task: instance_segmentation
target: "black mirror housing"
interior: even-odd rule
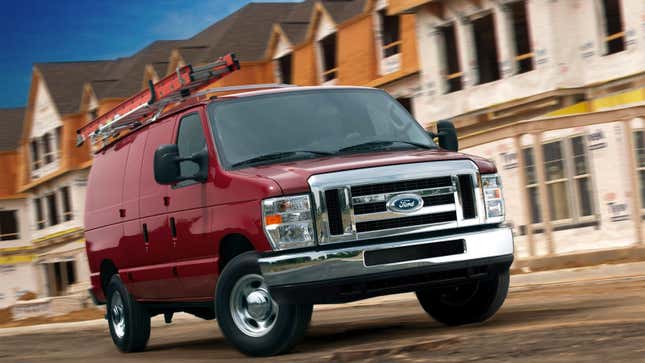
[[[167,145],[162,145],[155,151],[154,162],[154,174],[156,182],[163,185],[171,185],[186,180],[194,180],[203,183],[207,181],[208,177],[208,152],[206,148],[187,157],[180,157],[177,144],[169,144]],[[185,161],[194,162],[199,166],[199,171],[191,176],[181,176],[180,163]]]
[[[439,121],[437,124],[437,130],[439,145],[442,148],[450,151],[457,152],[459,148],[457,134],[454,126],[452,122],[448,121]]]
[[[180,177],[179,156],[178,147],[174,144],[169,144],[167,145],[162,145],[155,151],[154,160],[154,176],[157,183],[164,185],[168,185],[176,183]]]

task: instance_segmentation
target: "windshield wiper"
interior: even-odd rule
[[[393,140],[395,141],[371,141],[358,144],[346,147],[341,148],[336,152],[341,152],[361,150],[369,150],[387,146],[397,143],[401,143],[415,146],[420,148],[429,149],[433,149],[437,148],[430,145],[407,141]]]
[[[296,151],[278,152],[272,153],[255,157],[239,162],[232,164],[231,167],[236,167],[245,166],[261,162],[268,161],[277,160],[281,159],[288,158],[297,154],[304,153],[316,155],[333,155],[334,153],[324,151],[306,150],[294,150]]]

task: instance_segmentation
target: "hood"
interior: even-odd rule
[[[495,173],[496,169],[494,163],[487,159],[471,155],[440,150],[404,150],[402,151],[394,151],[348,154],[285,162],[247,168],[239,170],[237,172],[257,177],[263,177],[275,180],[280,186],[285,194],[305,193],[309,191],[308,178],[313,175],[348,170],[382,166],[390,165],[448,160],[461,160],[465,159],[473,161],[478,167],[482,174]]]

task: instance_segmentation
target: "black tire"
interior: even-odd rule
[[[446,325],[453,326],[472,323],[483,322],[494,315],[502,305],[507,295],[509,284],[509,270],[507,268],[498,272],[493,272],[489,278],[456,287],[442,288],[430,288],[416,291],[416,295],[422,308],[434,319]]]
[[[250,356],[271,356],[287,352],[303,337],[311,319],[313,306],[309,304],[281,304],[271,301],[278,306],[277,313],[267,320],[273,321],[272,327],[268,328],[266,333],[261,336],[252,336],[244,332],[236,323],[233,317],[234,313],[231,308],[232,301],[231,297],[236,284],[250,278],[255,279],[261,275],[257,261],[258,255],[254,252],[247,252],[235,257],[226,265],[219,278],[216,289],[215,307],[217,319],[221,332],[238,350]]]
[[[137,302],[129,293],[124,285],[118,275],[113,275],[106,288],[107,302],[107,317],[110,334],[114,343],[120,351],[125,353],[136,352],[144,350],[150,337],[150,317],[146,309],[142,304]],[[114,310],[113,298],[117,293],[121,299],[123,308],[121,314]],[[123,317],[124,327],[121,334],[117,333],[115,326],[114,319],[121,321],[116,314],[120,314]]]

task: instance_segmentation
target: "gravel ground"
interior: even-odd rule
[[[413,294],[405,294],[338,308],[316,310],[311,328],[303,342],[290,354],[272,358],[265,361],[316,362],[320,361],[413,362],[521,361],[526,362],[645,362],[645,275],[590,281],[553,283],[513,288],[505,304],[497,315],[486,323],[453,328],[444,327],[430,319],[417,304]],[[75,327],[57,326],[56,330],[42,329],[36,333],[0,337],[0,362],[20,361],[56,362],[83,361],[155,362],[182,361],[226,362],[251,360],[236,351],[220,334],[216,323],[180,316],[170,326],[155,320],[147,352],[125,355],[120,353],[113,347],[104,321]]]

